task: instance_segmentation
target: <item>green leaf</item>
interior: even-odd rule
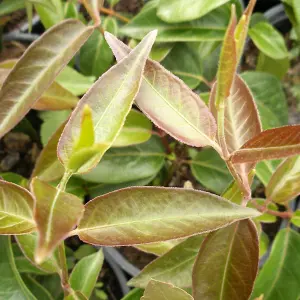
[[[18,174],[10,172],[5,172],[7,173],[0,173],[0,178],[1,176],[3,180],[16,184],[22,187],[27,188],[28,184],[28,179]]]
[[[44,2],[50,4],[50,8],[49,5],[45,5],[44,3],[40,4],[35,4],[34,6],[45,28],[47,29],[55,25],[63,20],[64,20],[64,15],[63,8],[61,0],[43,0],[40,2]]]
[[[37,40],[30,45],[9,74],[0,91],[0,102],[2,109],[0,121],[1,132],[0,136],[2,136],[17,124],[20,120],[29,110],[48,87],[54,80],[56,76],[74,55],[92,32],[94,28],[84,26],[81,22],[74,20],[68,20],[59,24],[48,31]],[[59,42],[53,42],[53,38],[57,41],[59,37]]]
[[[123,147],[143,143],[150,139],[152,134],[152,125],[148,118],[144,115],[138,111],[134,109],[132,109],[127,116],[127,117],[119,135],[117,137],[113,144],[113,147]]]
[[[292,217],[291,220],[291,224],[292,222],[295,226],[300,227],[300,210],[298,210],[294,212]]]
[[[144,178],[139,180],[135,180],[118,184],[106,184],[102,183],[94,184],[89,184],[87,187],[88,193],[91,198],[95,198],[95,197],[103,195],[113,191],[115,191],[123,188],[135,186],[144,186],[148,184],[154,179],[152,175],[151,177]]]
[[[33,265],[45,273],[55,273],[60,271],[60,270],[57,259],[56,254],[51,256],[41,264],[36,264],[34,257],[34,250],[37,244],[38,239],[36,234],[34,233],[30,233],[32,234],[20,235],[15,237],[18,244],[24,255],[30,262]]]
[[[273,75],[261,72],[247,71],[249,72],[244,72],[241,76],[246,82],[252,92],[260,114],[264,130],[288,124],[288,110],[286,97],[283,91],[281,82]]]
[[[191,167],[192,172],[195,177],[203,186],[216,193],[221,194],[226,188],[230,183],[232,181],[232,177],[226,166],[225,162],[221,158],[215,150],[211,148],[208,148],[201,151],[190,161]]]
[[[175,75],[178,76],[192,89],[196,88],[200,83],[202,77],[201,75],[202,73],[200,59],[199,55],[194,47],[187,43],[177,43],[174,47],[170,53],[163,62],[162,64]]]
[[[174,23],[188,21],[200,18],[204,16],[211,11],[228,2],[230,0],[205,0],[201,1],[187,0],[160,0],[157,11],[157,16],[166,22],[170,23]]]
[[[260,235],[259,244],[259,256],[260,258],[266,254],[269,247],[270,242],[269,239],[268,235],[262,231]]]
[[[27,17],[28,21],[28,31],[31,32],[32,30],[32,26],[33,10],[33,4],[29,1],[27,1],[25,0],[25,4]]]
[[[197,236],[191,237],[177,245],[169,251],[146,266],[137,276],[130,280],[128,284],[136,287],[145,288],[152,279],[170,283],[176,286],[181,287],[188,287],[192,285],[192,269],[201,244],[204,238],[204,235]]]
[[[62,111],[47,111],[41,112],[40,111],[39,116],[43,121],[41,128],[40,134],[41,136],[41,140],[44,147],[46,146],[50,139],[53,135],[59,128],[68,118],[70,115],[71,111],[69,110],[64,110]]]
[[[139,245],[137,245],[134,247],[144,252],[153,254],[157,256],[161,256],[168,252],[169,251],[184,240],[180,239],[177,239],[175,240],[165,241],[163,242],[151,243]]]
[[[275,29],[272,25],[266,22],[259,22],[249,29],[249,35],[256,46],[256,47],[266,55],[274,59],[285,59],[288,55],[288,51],[285,44],[285,41],[281,33]]]
[[[13,12],[17,10],[25,8],[25,0],[5,0],[1,3],[0,4],[0,16],[1,16],[12,13]]]
[[[156,125],[164,130],[169,134],[180,141],[193,146],[199,146],[210,145],[217,146],[214,141],[216,130],[216,126],[215,121],[204,102],[195,94],[180,80],[165,69],[158,63],[149,59],[146,64],[142,85],[135,101],[138,106]],[[118,61],[122,60],[132,50],[123,43],[111,35],[108,35],[107,40],[115,55]]]
[[[51,186],[41,181],[37,177],[32,180],[31,189],[36,201],[35,208],[35,215],[34,215],[38,231],[38,241],[35,253],[35,261],[39,264],[43,262],[48,257],[49,257],[55,248],[68,234],[75,226],[81,217],[84,209],[80,199],[73,195],[63,192],[59,189]]]
[[[98,80],[84,97],[82,98],[73,112],[64,130],[58,146],[58,155],[66,169],[72,168],[71,163],[72,151],[74,143],[74,138],[79,136],[82,111],[85,105],[89,105],[93,113],[93,119],[95,135],[95,145],[97,152],[89,159],[78,164],[72,171],[78,173],[86,172],[95,167],[105,153],[114,142],[124,124],[126,117],[130,110],[134,99],[140,87],[144,66],[157,33],[153,31],[122,61],[108,71]]]
[[[299,194],[300,194],[300,155],[292,157],[285,160],[280,164],[271,178],[266,188],[266,197],[277,203],[281,204],[285,204],[291,200]]]
[[[150,57],[151,59],[159,62],[163,60],[169,54],[172,49],[174,45],[171,43],[158,43],[154,45],[150,53]]]
[[[143,295],[144,291],[144,290],[136,288],[132,290],[128,293],[128,294],[124,296],[121,300],[140,300]]]
[[[79,18],[79,14],[76,5],[77,4],[76,1],[72,1],[72,0],[71,1],[64,3],[64,17],[65,19],[72,18],[78,19]]]
[[[281,59],[274,59],[265,55],[263,52],[260,52],[258,58],[256,69],[258,71],[269,73],[275,76],[280,80],[282,80],[288,71],[290,67],[290,61],[289,57],[288,57]]]
[[[11,235],[15,235],[29,233],[36,230],[36,226],[33,217],[33,209],[34,201],[32,195],[25,189],[15,184],[1,180],[0,181],[0,234]]]
[[[130,245],[157,242],[189,236],[223,227],[241,219],[261,215],[255,210],[238,206],[212,194],[198,191],[173,188],[143,187],[135,187],[121,190],[104,195],[96,198],[85,205],[85,212],[77,229],[72,234],[78,234],[81,240],[91,244],[115,246],[122,245]]]
[[[96,283],[103,264],[104,258],[102,250],[99,250],[98,252],[85,257],[80,260],[75,266],[70,276],[70,284],[73,289],[82,293],[86,298],[90,297]]]
[[[280,162],[280,160],[274,160],[270,161],[263,161],[259,162],[256,166],[256,174],[259,179],[263,184],[265,187],[268,184],[276,168]]]
[[[62,165],[59,161],[57,157],[57,145],[65,125],[64,122],[56,131],[51,137],[50,139],[43,149],[38,158],[36,162],[35,167],[31,176],[31,178],[38,177],[41,181],[50,182],[62,178],[64,173],[64,169]]]
[[[1,274],[0,281],[0,299],[24,300],[34,300],[36,299],[31,293],[25,285],[17,270],[14,260],[13,254],[12,250],[10,237],[0,236],[0,245],[1,243],[0,252],[0,270]]]
[[[80,176],[82,178],[87,181],[99,183],[104,183],[115,184],[137,180],[155,176],[163,166],[165,159],[164,149],[158,137],[153,136],[148,142],[134,146],[119,148],[111,148],[104,156],[98,166],[88,173]]]
[[[87,298],[79,291],[72,291],[71,294],[69,294],[66,298],[65,296],[64,300],[87,300]]]
[[[85,75],[93,75],[97,78],[109,69],[113,62],[114,58],[113,54],[107,43],[104,38],[103,33],[96,29],[80,50],[80,68],[81,72]],[[117,34],[117,23],[115,19],[107,16],[102,24],[103,30],[110,32],[115,35]]]
[[[248,220],[243,220],[227,227],[209,234],[203,242],[201,247],[193,269],[193,295],[195,299],[226,300],[248,300],[251,294],[258,269],[259,251],[257,232],[256,228],[252,221]]]
[[[276,216],[270,214],[266,212],[267,213],[264,213],[260,216],[254,219],[257,221],[264,223],[273,223],[277,221],[277,220]],[[255,204],[265,207],[265,203],[266,201],[265,199],[255,198],[250,202],[249,200],[247,207],[256,208]],[[277,205],[271,202],[269,202],[266,208],[269,210],[274,211],[278,211],[278,209]],[[253,202],[255,203],[252,203]]]
[[[260,272],[256,281],[253,293],[251,299],[258,297],[263,294],[264,295],[263,300],[294,300],[299,298],[300,292],[300,288],[299,284],[300,278],[300,271],[299,267],[300,261],[299,251],[298,250],[300,246],[300,234],[288,228],[282,230],[276,235],[269,258],[268,259]]]
[[[82,95],[91,87],[94,82],[95,78],[94,76],[85,76],[68,66],[66,66],[62,71],[56,78],[55,80],[68,91],[77,96]]]
[[[93,246],[85,244],[84,244],[80,246],[79,247],[74,253],[75,258],[79,260],[89,255],[94,254],[97,250]]]
[[[28,274],[23,274],[22,279],[26,285],[26,286],[36,298],[37,299],[50,300],[54,300],[54,299],[48,291],[32,276]]]
[[[156,15],[158,1],[152,1],[146,4],[137,16],[135,16],[130,22],[120,29],[120,33],[136,39],[142,39],[145,34],[154,29],[158,29],[157,42],[161,42],[198,41],[208,41],[206,40],[222,41],[230,15],[228,6],[221,7],[213,11],[202,18],[194,21],[177,24],[170,24],[163,21]]]
[[[170,284],[154,280],[151,280],[147,286],[145,290],[144,294],[141,300],[189,300],[193,300],[193,297],[187,293],[185,291]]]
[[[55,82],[53,82],[49,88],[45,91],[41,97],[35,104],[33,108],[37,110],[65,110],[74,108],[77,104],[79,99],[74,95],[64,88],[59,84]]]

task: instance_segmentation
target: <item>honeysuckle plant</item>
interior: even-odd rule
[[[268,222],[279,216],[299,225],[299,213],[289,211],[279,212],[275,203],[285,206],[300,192],[299,177],[300,125],[263,129],[254,97],[245,80],[237,71],[244,47],[255,1],[251,1],[241,17],[237,19],[235,5],[231,6],[231,18],[224,36],[216,79],[211,91],[208,105],[180,79],[168,71],[159,63],[149,58],[155,40],[162,38],[163,32],[151,31],[132,49],[112,34],[105,31],[104,37],[118,62],[97,80],[81,99],[65,91],[65,102],[54,103],[49,92],[62,88],[59,74],[75,55],[96,32],[103,33],[99,13],[102,1],[84,0],[84,4],[93,21],[91,26],[74,19],[65,20],[50,28],[30,46],[19,60],[2,63],[6,78],[0,90],[1,113],[0,118],[1,138],[18,123],[30,109],[57,109],[74,108],[70,116],[50,138],[40,155],[28,185],[22,186],[4,180],[0,180],[1,198],[0,205],[1,265],[5,267],[6,278],[14,282],[13,290],[5,290],[5,281],[1,281],[0,291],[14,299],[37,299],[37,295],[25,285],[17,271],[13,260],[11,240],[5,235],[13,235],[25,257],[41,272],[59,274],[65,299],[89,299],[93,290],[103,263],[103,255],[101,251],[81,259],[69,275],[64,240],[76,235],[85,243],[98,246],[133,246],[160,256],[128,283],[132,286],[145,289],[142,299],[148,300],[173,299],[240,299],[279,299],[283,284],[288,278],[291,289],[285,299],[297,300],[299,293],[297,276],[286,277],[282,270],[289,267],[292,274],[297,265],[290,260],[300,246],[299,234],[289,227],[278,233],[270,257],[256,280],[260,253],[259,237],[261,233],[260,222]],[[193,147],[210,147],[203,151],[215,149],[222,164],[226,165],[232,181],[220,196],[188,187],[183,188],[151,187],[138,186],[121,189],[96,197],[84,204],[79,197],[67,191],[67,185],[73,176],[86,178],[96,170],[112,147],[123,147],[148,141],[151,134],[143,115],[138,110],[131,110],[133,104],[160,129],[183,144]],[[283,158],[283,161],[265,181],[267,199],[251,199],[251,187],[257,162]],[[165,6],[157,10],[162,20],[172,23],[172,17],[176,10],[168,11],[168,1],[161,1]],[[215,9],[213,5],[205,8],[209,11]],[[138,133],[136,137],[131,136],[132,130]],[[154,8],[149,6],[145,13]],[[169,152],[168,159],[173,159]]]

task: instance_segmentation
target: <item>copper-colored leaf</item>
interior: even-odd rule
[[[194,146],[201,146],[210,145],[219,148],[214,141],[216,130],[216,123],[204,102],[185,85],[180,79],[173,75],[158,63],[148,59],[146,65],[142,84],[139,92],[135,100],[136,103],[143,112],[159,127],[178,140],[187,144]],[[112,35],[111,34],[106,36],[107,41],[113,51],[115,56],[118,61],[122,60],[131,50],[129,47]]]
[[[167,283],[155,280],[151,280],[147,286],[145,290],[144,294],[141,300],[193,300],[193,297],[183,290],[172,285]]]
[[[79,235],[80,239],[90,244],[115,246],[128,245],[132,245],[162,241],[195,235],[195,234],[214,230],[232,223],[238,220],[261,215],[256,211],[251,209],[236,205],[218,196],[204,192],[188,189],[148,187],[134,187],[120,190],[98,197],[89,202],[85,206],[85,212],[78,227],[73,233]]]
[[[43,149],[36,163],[31,178],[37,177],[41,180],[46,182],[50,182],[62,178],[64,172],[64,168],[58,159],[57,154],[57,146],[58,142],[63,130],[66,123],[64,122],[56,131],[51,137],[47,144]]]
[[[243,220],[224,228],[209,234],[202,244],[193,269],[193,295],[195,300],[248,300],[252,292],[254,281],[257,275],[259,254],[258,239],[256,228],[253,222],[249,220]]]
[[[230,90],[230,95],[224,103],[224,123],[225,131],[224,131],[227,150],[229,154],[230,154],[239,149],[249,140],[257,135],[262,131],[261,124],[257,108],[252,95],[248,87],[239,75],[235,75],[233,83]],[[249,172],[254,168],[255,164],[249,163],[251,164],[240,164],[235,166],[235,168],[246,188],[250,189],[249,187],[248,176]],[[216,83],[213,87],[210,98],[210,110],[217,119],[217,112],[215,104],[216,100]]]
[[[21,118],[26,114],[38,99],[54,80],[57,75],[75,54],[93,31],[93,27],[87,27],[77,20],[70,19],[60,23],[44,33],[40,38],[30,45],[23,55],[18,61],[6,79],[0,91],[0,103],[1,107],[0,122],[0,136],[2,136],[18,123]]]
[[[76,143],[81,131],[81,121],[83,108],[87,105],[92,109],[92,114],[95,138],[95,144],[99,149],[92,158],[85,162],[72,172],[82,173],[87,172],[96,165],[118,136],[124,124],[126,117],[130,110],[134,99],[139,89],[144,68],[145,63],[156,37],[156,30],[146,36],[141,42],[126,58],[102,75],[89,91],[85,95],[80,101],[71,116],[64,130],[58,146],[58,154],[60,159],[66,168],[72,168],[70,165],[72,155],[74,156],[73,148]]]
[[[266,194],[267,198],[275,202],[284,204],[288,201],[291,200],[299,194],[300,194],[300,155],[288,158],[279,165],[275,172],[272,176],[270,181],[266,188]]]
[[[71,194],[63,192],[59,189],[49,185],[41,181],[37,178],[34,178],[31,184],[31,188],[35,198],[35,206],[34,217],[37,224],[38,234],[38,243],[35,255],[36,262],[41,263],[52,253],[54,249],[68,234],[76,225],[83,213],[84,209],[81,199]]]
[[[300,153],[300,125],[296,125],[294,126],[286,126],[272,129],[264,131],[244,144],[241,149],[234,152],[231,157],[231,161],[234,163],[257,162],[263,160],[273,159],[277,159],[292,156]]]
[[[33,209],[34,201],[31,195],[28,191],[21,187],[15,184],[1,180],[0,181],[0,234],[11,234],[13,235],[29,233],[36,230],[36,226],[33,217]]]

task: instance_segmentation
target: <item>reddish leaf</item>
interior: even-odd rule
[[[231,161],[234,163],[257,162],[262,160],[273,159],[277,159],[292,156],[300,153],[300,125],[296,125],[294,126],[286,126],[272,129],[264,131],[244,144],[241,149],[234,152],[231,157]]]

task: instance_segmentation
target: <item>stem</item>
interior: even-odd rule
[[[293,213],[292,212],[284,211],[286,212],[281,212],[270,210],[264,205],[264,206],[259,205],[255,200],[252,200],[251,202],[257,209],[258,210],[263,213],[267,213],[271,215],[279,217],[288,219],[292,218]]]
[[[60,279],[61,277],[61,284],[64,291],[65,296],[70,295],[73,291],[71,287],[70,288],[68,270],[65,251],[64,240],[58,247],[58,255],[59,263],[61,270]],[[71,171],[65,171],[65,172],[60,182],[57,187],[57,193],[56,197],[58,197],[61,192],[65,191],[66,186],[70,178],[73,174]]]
[[[120,20],[126,23],[130,22],[130,19],[127,18],[117,13],[112,9],[104,8],[106,7],[101,7],[100,10],[100,12],[107,14],[107,15],[114,16]]]

